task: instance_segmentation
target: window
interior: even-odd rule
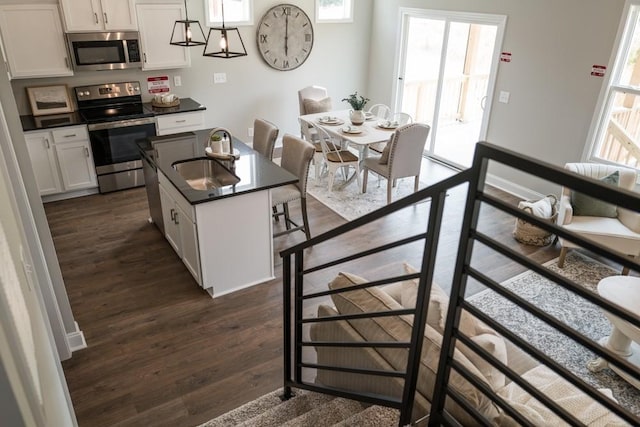
[[[591,159],[600,162],[617,164],[640,169],[640,21],[640,3],[630,6],[626,22],[625,29],[621,38],[616,59],[608,85],[604,103],[594,136],[593,148],[591,152]]]
[[[353,8],[354,0],[316,0],[316,13],[315,17],[317,23],[328,23],[351,22],[353,21]]]
[[[245,25],[253,25],[253,0],[224,0],[224,18],[225,24],[238,26]],[[206,26],[211,27],[220,26],[222,22],[222,0],[205,0],[206,16]]]

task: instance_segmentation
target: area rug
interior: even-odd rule
[[[317,183],[315,179],[315,173],[312,164],[309,174],[307,190],[309,194],[344,218],[350,221],[382,207],[387,204],[387,180],[381,177],[379,186],[377,174],[369,174],[367,189],[367,193],[362,193],[356,179],[345,186],[343,177],[340,171],[336,174],[333,191],[328,191],[328,178],[324,177]],[[393,191],[392,200],[394,201],[412,194],[414,187],[414,177],[399,179]],[[427,184],[420,181],[419,188],[425,188]]]
[[[635,414],[640,415],[640,391],[621,379],[609,369],[596,373],[589,371],[586,366],[589,361],[595,358],[594,354],[555,330],[540,320],[490,290],[486,290],[468,298],[471,303],[567,368],[592,386],[611,389],[615,398],[625,407]],[[596,341],[610,334],[611,325],[598,307],[533,272],[528,271],[509,280],[502,285],[586,336]],[[564,268],[557,268],[557,259],[544,264],[550,269],[557,272],[595,292],[598,283],[602,278],[618,274],[619,272],[574,250],[568,253]]]

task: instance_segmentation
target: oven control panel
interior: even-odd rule
[[[105,99],[126,96],[141,96],[140,82],[125,82],[76,87],[74,89],[77,101],[86,101],[100,99]]]

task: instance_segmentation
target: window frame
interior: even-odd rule
[[[254,25],[254,0],[240,0],[248,9],[248,18],[245,20],[237,20],[229,19],[228,12],[225,12],[225,26],[250,26]],[[223,0],[204,0],[205,14],[205,25],[208,27],[218,27],[222,25],[222,17],[212,15],[212,11],[215,3],[221,3]]]
[[[591,127],[583,155],[583,160],[593,162],[625,167],[633,167],[628,165],[603,158],[597,155],[609,124],[614,98],[620,93],[627,93],[640,97],[640,87],[634,87],[620,83],[621,79],[629,53],[634,32],[640,30],[640,0],[631,0],[626,3],[621,19],[609,63],[609,71],[605,76],[598,102],[592,121]],[[635,170],[640,170],[637,166]]]
[[[355,0],[342,0],[344,6],[344,2],[347,1],[350,3],[350,7],[349,16],[341,18],[321,19],[320,16],[320,11],[321,7],[320,0],[315,0],[315,24],[321,23],[319,24],[330,23],[350,23],[354,22],[354,9]]]

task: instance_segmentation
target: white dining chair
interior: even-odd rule
[[[328,188],[329,192],[333,192],[333,186],[336,172],[341,169],[345,182],[348,180],[348,169],[353,167],[355,171],[358,184],[358,188],[361,188],[360,167],[360,162],[358,156],[345,148],[341,148],[341,141],[336,140],[332,137],[322,128],[313,124],[318,136],[318,141],[321,146],[324,159],[324,164],[326,168],[328,177]]]
[[[413,123],[413,119],[411,115],[407,113],[401,112],[396,113],[392,114],[389,120],[393,122],[397,122],[399,126],[407,124],[412,123]]]
[[[390,108],[387,105],[383,104],[374,104],[369,108],[368,112],[372,114],[374,118],[378,119],[387,120],[391,117],[392,113]]]
[[[298,91],[299,111],[301,116],[311,114],[332,111],[332,103],[331,99],[328,95],[327,89],[323,87],[314,85],[312,86],[308,86]],[[310,142],[316,138],[314,130],[309,133],[311,139],[306,138]],[[304,139],[305,136],[302,127],[301,130],[301,135]]]

